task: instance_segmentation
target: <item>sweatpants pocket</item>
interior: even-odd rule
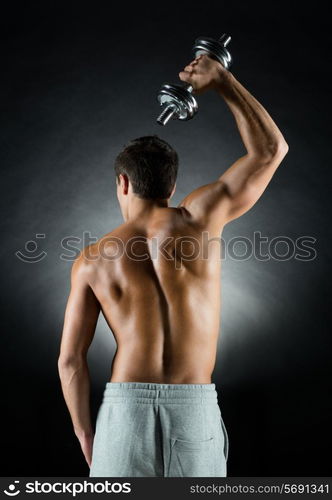
[[[189,441],[177,438],[171,438],[171,446],[169,467],[168,476],[171,477],[213,477],[215,464],[214,461],[214,441],[212,436],[208,439],[199,441]]]

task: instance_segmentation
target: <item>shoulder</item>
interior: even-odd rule
[[[104,258],[111,261],[112,256],[128,237],[130,235],[131,231],[127,224],[125,223],[99,238],[96,242],[85,247],[80,253],[73,263],[73,272],[81,274],[90,273],[98,267]]]
[[[223,218],[225,207],[229,197],[228,194],[227,187],[219,178],[218,180],[202,186],[196,189],[184,198],[178,206],[180,208],[184,209],[185,215],[204,227],[217,225],[218,229],[222,227]]]
[[[94,251],[91,244],[82,250],[78,256],[74,261],[72,266],[71,273],[72,281],[84,281],[89,282],[89,275],[91,274]]]

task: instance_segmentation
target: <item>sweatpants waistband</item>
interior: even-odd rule
[[[170,384],[154,383],[132,382],[107,382],[103,396],[103,402],[128,402],[132,401],[155,404],[162,403],[174,403],[178,404],[199,403],[216,403],[218,399],[215,383],[207,384]]]

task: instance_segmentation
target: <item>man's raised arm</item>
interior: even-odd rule
[[[91,421],[90,410],[90,380],[87,359],[87,352],[94,336],[96,325],[100,310],[100,306],[89,284],[89,265],[82,254],[75,262],[72,269],[71,282],[71,289],[66,309],[64,325],[58,362],[58,368],[64,397],[72,420],[74,431],[80,442],[83,453],[89,466],[91,465],[93,438],[94,434]]]
[[[208,89],[214,89],[226,102],[234,116],[247,153],[241,157],[221,175],[216,181],[196,189],[181,202],[180,206],[184,206],[193,216],[205,225],[219,230],[228,222],[240,216],[250,209],[261,196],[271,179],[274,173],[287,153],[288,146],[282,134],[268,113],[260,103],[237,81],[235,77],[218,62],[205,55],[200,55],[179,74],[180,79],[192,85],[195,92],[199,94]]]

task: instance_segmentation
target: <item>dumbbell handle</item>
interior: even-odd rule
[[[157,120],[157,122],[161,125],[166,125],[176,112],[177,111],[175,106],[171,104],[171,105],[166,106],[158,117]]]
[[[219,42],[223,44],[225,48],[228,45],[231,40],[231,36],[230,36],[225,33],[219,38]]]

